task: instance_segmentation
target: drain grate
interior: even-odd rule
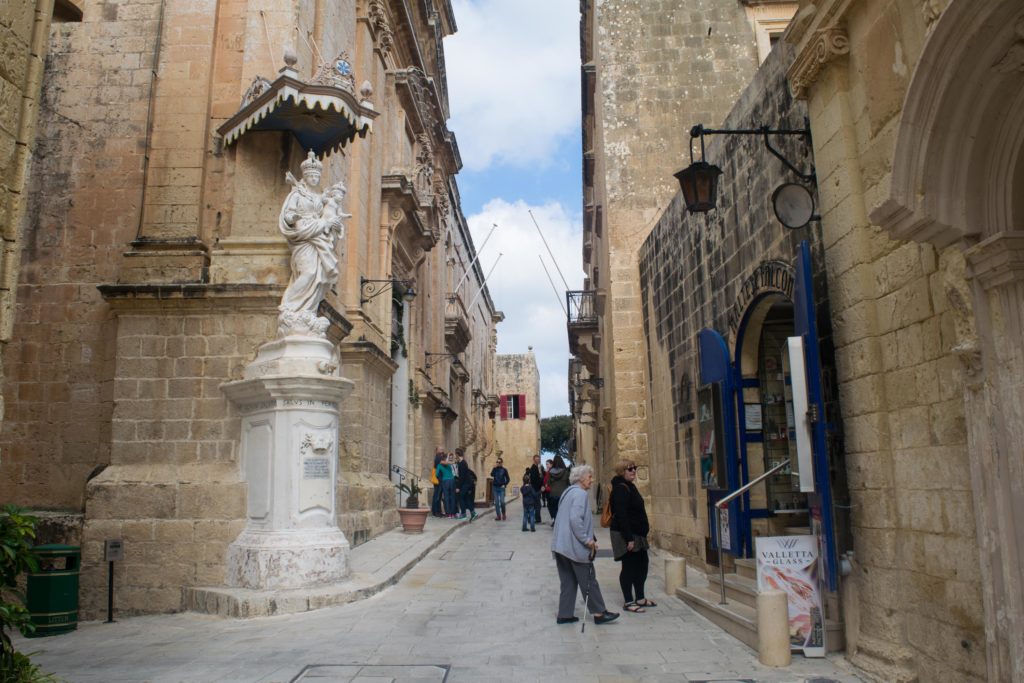
[[[446,682],[450,668],[448,665],[419,664],[415,665],[399,665],[377,664],[372,665],[356,664],[318,664],[305,666],[295,678],[291,679],[290,683],[353,683],[357,681],[366,681],[398,683],[417,683]]]
[[[484,561],[511,561],[515,551],[493,551],[473,552],[472,551],[447,551],[442,554],[440,560]]]

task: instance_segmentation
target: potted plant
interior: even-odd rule
[[[406,533],[422,533],[429,509],[419,507],[419,495],[422,491],[415,476],[410,475],[408,483],[400,482],[394,486],[401,492],[406,495],[404,507],[399,507],[398,511],[403,528]]]

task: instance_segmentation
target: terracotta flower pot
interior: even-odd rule
[[[424,528],[426,519],[429,512],[429,508],[398,508],[401,522],[405,533],[422,533]]]

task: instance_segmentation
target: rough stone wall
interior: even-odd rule
[[[736,323],[747,311],[739,294],[744,283],[762,262],[776,260],[791,264],[799,250],[799,242],[807,238],[812,244],[823,368],[827,387],[834,375],[821,239],[815,225],[791,231],[776,220],[771,205],[771,194],[777,185],[797,179],[766,150],[762,138],[755,136],[707,137],[707,159],[724,170],[719,182],[718,209],[701,216],[688,214],[680,194],[675,198],[640,249],[640,278],[651,390],[650,400],[651,488],[654,528],[660,543],[700,564],[704,562],[704,538],[708,536],[707,497],[701,486],[697,392],[700,382],[697,333],[705,327],[715,329],[728,341],[731,356],[736,356]],[[807,109],[790,97],[784,73],[793,56],[785,45],[776,48],[767,58],[726,119],[724,128],[751,128],[765,123],[777,128],[801,128]],[[806,171],[813,167],[809,147],[796,139],[773,139],[773,143],[798,167]],[[758,473],[759,464],[751,462],[751,477]],[[759,457],[752,444],[751,461]]]
[[[227,546],[245,526],[246,489],[238,461],[239,423],[219,385],[240,376],[243,368],[254,356],[256,348],[276,331],[276,317],[244,310],[189,311],[187,307],[166,307],[119,317],[110,466],[89,482],[82,552],[81,607],[84,618],[96,618],[105,607],[106,570],[103,560],[103,540],[113,538],[124,540],[125,561],[117,564],[118,608],[124,613],[170,612],[182,609],[182,586],[222,585]],[[230,304],[237,309],[247,308],[237,301]]]
[[[337,505],[339,526],[354,547],[395,526],[398,520],[395,508],[395,490],[389,478],[390,418],[392,361],[375,349],[357,349],[370,344],[356,342],[342,346],[342,375],[355,383],[354,391],[341,403]]]
[[[920,56],[928,23],[939,14],[938,2],[881,1],[852,3],[842,20],[849,42],[849,56],[828,55],[833,61],[816,77],[808,103],[815,144],[825,252],[834,321],[837,378],[841,392],[855,559],[853,574],[845,581],[846,634],[851,660],[880,680],[977,681],[986,679],[982,594],[964,406],[965,368],[955,352],[964,331],[974,325],[962,256],[956,247],[937,252],[931,245],[895,241],[869,221],[868,214],[887,194],[896,128],[909,81]],[[824,3],[818,11],[833,11],[832,3]]]
[[[518,486],[521,482],[523,471],[532,464],[532,457],[540,452],[539,372],[533,351],[524,354],[500,354],[496,356],[495,384],[498,395],[526,394],[526,419],[512,419],[510,406],[508,419],[502,420],[499,412],[495,426],[495,440],[511,479],[511,486]]]
[[[881,681],[986,680],[984,616],[965,405],[966,368],[956,352],[975,325],[963,254],[955,247],[939,251],[930,245],[894,241],[867,217],[888,195],[896,132],[911,76],[919,63],[928,28],[947,3],[883,0],[850,4],[837,14],[838,2],[818,3],[830,26],[843,26],[844,49],[832,50],[793,73],[809,91],[808,107],[813,128],[822,218],[822,233],[834,319],[838,380],[841,388],[855,562],[844,588],[848,647],[853,663]],[[818,36],[807,34],[811,50]]]
[[[82,22],[52,24],[39,119],[13,335],[6,351],[8,384],[3,388],[8,410],[0,440],[0,499],[46,508],[83,509],[86,478],[93,468],[109,461],[114,335],[112,320],[94,285],[115,280],[118,259],[138,227],[144,131],[158,3],[141,0],[125,8],[120,19],[112,20],[110,6],[88,5]]]
[[[756,42],[742,5],[731,0],[692,0],[671,4],[656,0],[608,0],[594,3],[594,59],[597,71],[594,204],[603,207],[604,240],[588,276],[593,287],[607,292],[607,304],[602,319],[601,377],[605,380],[604,402],[597,410],[604,437],[598,447],[604,458],[597,469],[603,481],[612,462],[626,456],[643,465],[648,462],[647,376],[642,358],[644,339],[636,250],[678,189],[672,173],[686,163],[689,126],[701,122],[711,126],[721,121],[757,66]]]

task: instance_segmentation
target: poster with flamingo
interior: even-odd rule
[[[781,590],[788,594],[789,634],[792,651],[802,651],[805,657],[825,657],[825,628],[818,574],[818,546],[816,538],[811,535],[800,536],[760,537],[755,538],[758,591]]]

